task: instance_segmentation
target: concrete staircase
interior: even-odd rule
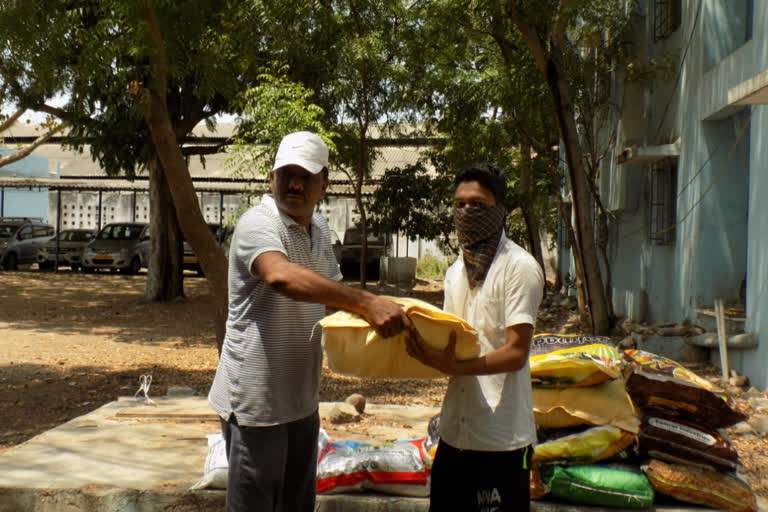
[[[727,337],[726,345],[729,350],[745,350],[757,348],[758,343],[758,338],[757,333],[745,332],[745,318],[731,315],[725,315],[725,327]],[[696,309],[696,319],[694,323],[706,330],[703,334],[696,336],[686,338],[686,342],[690,345],[703,348],[718,349],[717,320],[713,309],[701,309]]]

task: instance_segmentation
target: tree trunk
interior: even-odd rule
[[[367,252],[367,217],[362,196],[362,190],[367,162],[366,161],[366,137],[367,125],[362,127],[359,140],[357,170],[355,193],[355,198],[360,217],[361,252],[360,257],[360,284],[362,289],[367,288],[367,270],[366,266]]]
[[[573,212],[578,243],[578,253],[576,257],[581,259],[584,273],[586,289],[585,293],[589,306],[592,323],[592,332],[596,334],[606,334],[610,327],[610,318],[607,306],[599,263],[595,246],[592,219],[593,206],[577,132],[575,124],[573,108],[567,83],[561,76],[557,65],[554,59],[550,59],[547,72],[547,79],[555,104],[555,111],[565,152],[573,205]]]
[[[154,147],[167,180],[182,232],[196,254],[210,286],[214,301],[214,313],[217,343],[220,353],[224,336],[227,313],[227,262],[223,252],[208,227],[202,214],[187,165],[172,126],[166,102],[167,83],[166,57],[158,21],[154,9],[147,5],[142,14],[148,24],[147,39],[150,68],[149,79],[146,91],[147,95],[140,93],[142,111],[151,135]]]
[[[560,193],[561,188],[558,168],[558,164],[554,163],[550,169],[551,174],[554,186],[558,193],[556,198],[563,224],[572,251],[575,255],[579,253],[578,244],[571,221],[571,217]],[[586,298],[584,292],[584,271],[580,258],[574,257],[574,270],[576,274],[576,281],[577,285],[576,292],[580,322],[584,325],[588,325],[588,317],[586,307]],[[559,289],[556,284],[556,289]]]
[[[595,247],[592,225],[592,201],[582,152],[576,127],[570,86],[561,72],[562,68],[558,59],[563,52],[562,47],[565,43],[565,10],[560,11],[551,29],[549,45],[539,36],[534,25],[526,21],[523,11],[516,3],[507,4],[508,14],[517,26],[539,69],[544,75],[553,100],[555,114],[561,139],[564,147],[571,191],[576,234],[578,245],[573,259],[580,259],[584,274],[584,292],[588,302],[593,334],[606,334],[610,327],[610,321],[597,254]]]
[[[162,301],[169,301],[179,297],[184,297],[183,278],[183,240],[176,216],[167,182],[158,159],[154,159],[149,163],[150,218],[151,248],[149,258],[146,291],[146,299],[151,302]]]
[[[531,158],[531,147],[527,144],[521,144],[521,150],[519,191],[520,203],[527,230],[527,237],[531,253],[539,264],[546,279],[546,269],[544,263],[538,219],[533,211],[534,179],[533,181]]]

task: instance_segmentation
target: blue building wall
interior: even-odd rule
[[[768,139],[768,105],[757,108],[752,118],[750,164],[748,236],[746,298],[746,330],[758,334],[759,343],[757,349],[738,353],[729,354],[729,360],[749,376],[753,385],[763,389],[768,389],[768,267],[767,259],[768,251],[768,203],[765,199],[765,195],[768,190],[768,149],[765,144]]]
[[[687,53],[676,91],[667,80],[659,80],[639,91],[636,85],[623,85],[626,103],[617,122],[619,143],[611,161],[606,161],[599,184],[603,199],[618,220],[610,231],[609,256],[612,278],[612,303],[616,314],[651,323],[696,320],[697,308],[712,308],[716,299],[746,304],[746,331],[758,333],[759,343],[757,350],[729,351],[730,367],[749,376],[754,386],[768,389],[768,201],[762,197],[768,192],[768,105],[744,106],[728,105],[728,90],[768,69],[768,2],[744,0],[683,0],[683,26],[673,37],[654,43],[652,35],[652,2],[645,1],[646,42],[638,45],[646,57],[660,56],[666,52]],[[649,241],[650,166],[618,164],[615,159],[624,147],[668,144],[679,137],[681,145],[678,161],[675,244],[671,246],[656,246]],[[702,7],[696,24],[696,8]],[[692,33],[690,48],[685,48]]]
[[[24,189],[4,188],[0,196],[0,211],[3,216],[30,217],[39,217],[47,220],[48,208],[48,189]],[[37,178],[48,178],[48,159],[34,155],[30,155],[21,160],[0,168],[0,177]],[[0,155],[12,154],[12,150],[0,149]]]

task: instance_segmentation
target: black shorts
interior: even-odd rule
[[[457,449],[440,440],[432,469],[430,503],[430,512],[475,512],[530,511],[530,466],[533,450],[530,446],[514,451],[489,452]]]

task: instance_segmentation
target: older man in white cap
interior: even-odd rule
[[[319,428],[318,395],[322,358],[319,330],[314,326],[325,314],[325,305],[361,314],[382,336],[390,336],[411,327],[409,320],[395,303],[366,292],[338,284],[341,274],[333,253],[327,223],[315,210],[328,185],[328,149],[320,137],[307,131],[288,134],[281,142],[269,180],[271,193],[264,196],[260,204],[248,210],[239,220],[232,238],[229,260],[229,311],[224,342],[215,378],[209,396],[210,405],[220,416],[229,462],[227,511],[313,511],[315,500],[317,441]]]

